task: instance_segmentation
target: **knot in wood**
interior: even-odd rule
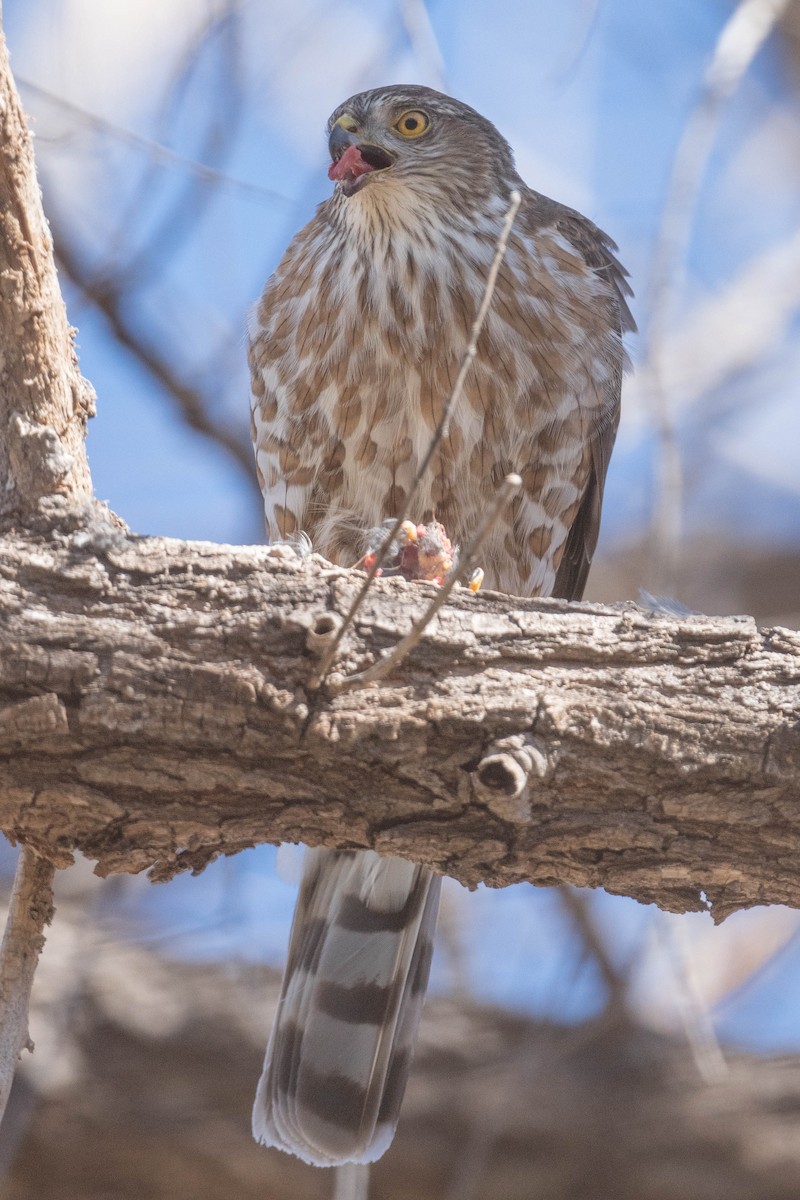
[[[333,643],[340,629],[342,622],[340,615],[334,612],[320,614],[306,632],[306,649],[315,656],[321,657]]]
[[[553,769],[541,741],[529,735],[518,734],[493,742],[471,776],[476,797],[502,819],[515,823],[528,823],[531,819],[530,791],[533,780],[546,778]]]

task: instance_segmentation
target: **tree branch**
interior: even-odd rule
[[[456,592],[410,657],[379,687],[337,692],[337,679],[372,664],[417,618],[429,600],[428,586],[379,579],[341,651],[327,696],[311,691],[318,631],[347,609],[361,577],[312,557],[303,561],[285,546],[239,548],[128,536],[89,508],[81,518],[56,511],[36,535],[6,537],[0,557],[0,746],[4,785],[0,806],[2,828],[64,864],[76,846],[97,860],[100,874],[153,868],[159,880],[258,842],[283,840],[374,848],[425,862],[465,882],[597,885],[678,911],[702,908],[704,891],[718,920],[740,906],[770,902],[800,904],[800,814],[798,810],[800,634],[781,628],[760,633],[749,618],[651,617],[632,606],[614,608]]]
[[[23,1049],[33,1049],[28,1030],[28,1017],[30,994],[38,959],[44,944],[43,928],[52,921],[54,865],[24,845],[20,851],[0,954],[0,1121],[5,1112],[18,1059]]]
[[[51,239],[42,210],[29,135],[21,105],[8,66],[5,42],[0,31],[0,290],[0,519],[18,519],[35,509],[41,497],[59,493],[79,500],[92,494],[84,444],[86,419],[93,413],[94,393],[80,373],[53,262]]]

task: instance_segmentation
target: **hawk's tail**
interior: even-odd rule
[[[317,1166],[373,1161],[386,1151],[393,1137],[410,1066],[428,978],[441,881],[427,869],[394,857],[382,858],[370,851],[346,852],[316,850],[309,853],[295,915],[277,1015],[267,1050],[253,1111],[253,1134],[258,1141],[286,1150]]]

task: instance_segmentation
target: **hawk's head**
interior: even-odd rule
[[[328,121],[329,146],[332,160],[328,176],[337,182],[339,191],[347,197],[378,187],[382,190],[397,183],[431,192],[450,183],[478,197],[507,193],[517,179],[510,147],[493,125],[472,108],[430,88],[412,85],[400,85],[358,93],[336,109]]]

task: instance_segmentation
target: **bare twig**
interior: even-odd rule
[[[370,586],[385,560],[406,516],[410,512],[419,487],[442,440],[448,435],[451,416],[460,398],[468,372],[477,353],[477,343],[492,301],[498,274],[507,249],[508,239],[521,202],[521,194],[515,190],[510,194],[510,202],[498,240],[495,255],[491,265],[483,295],[460,366],[458,374],[426,453],[419,467],[403,505],[379,550],[363,584],[343,620],[317,672],[308,686],[320,688],[329,672],[343,638],[363,603]]]
[[[171,186],[160,193],[162,212],[152,226],[141,218],[153,196],[158,196],[160,164],[151,159],[146,165],[137,187],[116,219],[116,228],[106,247],[106,261],[114,264],[114,279],[125,278],[121,289],[130,294],[134,283],[151,283],[161,276],[184,242],[192,238],[215,193],[211,186],[201,186],[201,181],[193,174],[178,187]],[[205,163],[214,162],[218,169],[232,150],[242,108],[239,19],[242,0],[225,0],[224,4],[212,6],[205,21],[186,44],[171,80],[159,114],[157,142],[168,141],[170,126],[178,113],[200,64],[207,60],[207,48],[216,42],[220,51],[218,69],[222,75],[214,89],[214,100],[203,123],[199,159]],[[134,248],[131,230],[147,228],[144,243]]]
[[[522,485],[521,476],[510,473],[503,481],[492,503],[488,506],[475,534],[464,550],[459,552],[458,557],[444,583],[437,591],[429,606],[407,635],[387,654],[366,670],[336,683],[334,690],[339,692],[372,683],[384,677],[404,660],[420,640],[426,628],[444,604],[458,581],[476,562],[481,548],[499,514]]]
[[[580,0],[579,4],[574,6],[577,10],[575,14],[576,24],[572,34],[556,59],[553,67],[546,77],[548,81],[562,88],[567,85],[580,67],[594,36],[600,14],[601,0]]]
[[[425,0],[401,0],[399,7],[399,14],[408,37],[413,54],[428,83],[442,90],[447,90],[445,62],[428,10]]]
[[[741,0],[719,36],[711,62],[706,70],[701,98],[687,122],[675,155],[659,236],[656,243],[652,271],[649,339],[652,364],[652,408],[660,450],[659,472],[654,500],[653,542],[657,558],[656,586],[667,593],[675,590],[680,541],[683,485],[680,451],[673,406],[661,376],[661,355],[672,313],[674,296],[680,284],[699,190],[716,134],[722,109],[742,79],[751,62],[787,6],[789,0]]]
[[[681,316],[680,324],[668,332],[658,346],[658,384],[669,393],[672,412],[677,413],[723,387],[733,376],[750,368],[781,338],[800,307],[800,231],[795,233],[752,259],[720,290]],[[626,395],[631,422],[642,417],[656,385],[655,364],[651,355],[628,381]],[[701,418],[708,422],[710,412],[705,401]],[[730,390],[725,388],[725,402],[730,400]],[[729,336],[734,328],[737,336]]]
[[[240,179],[197,160],[179,153],[158,141],[139,134],[86,109],[72,102],[37,83],[23,77],[18,77],[18,83],[22,90],[38,96],[71,115],[82,124],[97,131],[140,150],[165,167],[177,168],[190,173],[203,182],[227,187],[250,194],[262,201],[289,205],[293,203],[290,197],[256,183]]]
[[[9,907],[5,931],[0,949],[0,1120],[5,1111],[19,1055],[23,1049],[33,1050],[28,1028],[29,1001],[35,971],[45,939],[43,933],[44,926],[50,923],[54,912],[52,887],[55,867],[24,844],[20,850]]]

